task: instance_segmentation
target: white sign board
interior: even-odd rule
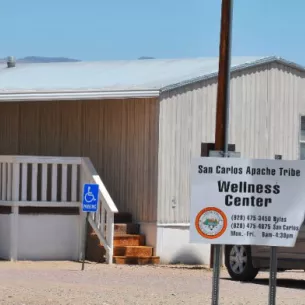
[[[193,160],[191,174],[191,190],[190,241],[194,243],[260,245],[294,247],[297,236],[304,219],[305,205],[305,161],[259,160],[232,158],[215,158],[203,157]]]

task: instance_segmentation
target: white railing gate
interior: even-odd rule
[[[99,186],[99,207],[97,213],[90,213],[89,218],[89,222],[96,233],[100,241],[105,248],[106,252],[106,260],[108,264],[112,264],[113,252],[114,222],[114,214],[118,211],[113,201],[106,188],[91,162],[89,158],[53,157],[23,156],[0,156],[0,206],[6,206],[11,207],[10,221],[11,225],[10,230],[10,259],[14,261],[18,260],[18,229],[19,207],[75,207],[79,208],[79,259],[83,259],[84,251],[83,246],[84,242],[85,214],[81,210],[82,187],[84,183],[97,183]]]

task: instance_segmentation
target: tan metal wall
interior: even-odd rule
[[[155,99],[128,99],[124,100],[76,101],[68,101],[5,103],[0,103],[0,154],[17,154],[63,156],[83,156],[90,157],[112,197],[120,211],[131,212],[135,220],[142,221],[156,221],[157,187],[157,159],[159,102]]]
[[[253,158],[273,158],[275,154],[282,154],[284,159],[297,159],[299,155],[298,137],[300,112],[305,113],[305,80],[299,71],[275,64],[248,69],[247,71],[234,73],[231,80],[230,135],[230,142],[236,144],[236,149],[241,152],[242,156]],[[217,79],[205,81],[165,93],[161,96],[160,103],[159,141],[158,216],[158,223],[189,223],[190,189],[189,173],[191,158],[200,155],[201,142],[214,142],[217,86]]]

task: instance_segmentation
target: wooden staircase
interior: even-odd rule
[[[146,246],[145,241],[145,235],[140,235],[140,225],[132,223],[132,215],[129,213],[117,213],[114,217],[114,240],[113,263],[118,264],[134,264],[138,265],[151,264],[157,264],[160,262],[160,258],[153,255],[153,247]],[[88,246],[86,258],[87,260],[101,263],[105,262],[105,254],[106,252],[103,246],[101,245],[97,236],[91,227],[90,228],[88,234]]]

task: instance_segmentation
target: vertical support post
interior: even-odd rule
[[[18,257],[18,224],[19,206],[17,205],[19,200],[20,186],[20,163],[13,163],[13,168],[12,195],[12,203],[13,203],[11,215],[11,236],[10,243],[11,241],[10,250],[10,260],[13,261],[17,261]]]
[[[54,202],[58,201],[57,200],[57,195],[58,189],[57,191],[58,185],[57,186],[58,181],[58,177],[57,179],[58,173],[58,164],[52,164],[52,169],[51,174],[52,172],[51,185],[52,190],[51,193],[51,200]]]
[[[7,173],[8,163],[4,163],[6,162],[2,163],[2,194],[1,198],[3,201],[7,200]]]
[[[68,187],[67,178],[67,174],[68,168],[67,164],[62,164],[62,173],[61,190],[61,200],[62,202],[66,202],[67,200],[67,185]]]
[[[88,244],[88,236],[87,236],[88,234],[89,220],[88,221],[89,216],[89,212],[86,213],[86,217],[85,234],[85,239],[83,247],[84,249],[83,251],[84,255],[83,253],[82,268],[82,272],[84,269],[85,265],[85,261],[87,252]]]
[[[269,285],[269,305],[275,305],[276,303],[276,294],[277,274],[277,247],[272,246],[271,248],[270,255],[270,266]],[[275,159],[277,160],[281,160],[283,156],[279,155],[275,155]]]
[[[216,119],[215,146],[215,150],[223,151],[223,157],[227,157],[228,153],[229,122],[229,108],[230,86],[231,51],[233,6],[233,0],[222,0],[221,23],[220,44],[219,53],[219,61],[218,84],[217,98]],[[220,265],[221,252],[222,246],[220,245],[215,245],[214,251],[213,274],[212,303],[212,305],[219,305],[219,287]]]
[[[37,201],[37,192],[38,176],[38,165],[37,163],[33,163],[32,166],[32,179],[31,198],[32,201]]]
[[[107,238],[107,242],[109,245],[109,249],[107,255],[107,262],[108,264],[112,264],[113,262],[113,248],[114,230],[114,215],[111,211],[110,213],[107,209],[107,230],[106,234]]]
[[[7,172],[7,200],[10,201],[12,200],[12,163],[8,163]],[[0,173],[1,171],[1,164],[0,166]]]
[[[85,233],[86,227],[86,213],[83,212],[81,208],[81,204],[80,203],[79,210],[79,248],[79,261],[82,261],[84,257],[84,248],[83,246],[85,242],[86,232]],[[79,187],[80,191],[79,200],[77,201],[81,202],[83,195],[83,186],[85,181],[84,172],[82,168],[82,165],[80,165],[80,182]]]
[[[72,174],[71,181],[71,200],[72,202],[76,202],[77,200],[77,194],[78,172],[78,166],[80,165],[74,164],[72,166],[72,171],[71,176]]]

